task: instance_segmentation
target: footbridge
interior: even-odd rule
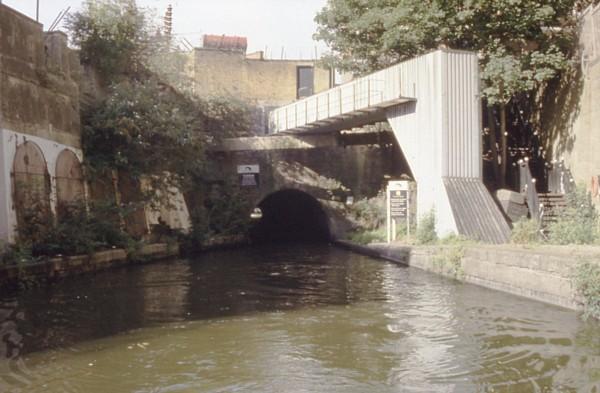
[[[470,52],[450,50],[439,50],[396,65],[274,110],[269,117],[271,134],[301,137],[332,134],[345,130],[385,121],[389,123],[417,184],[417,213],[420,217],[431,210],[435,211],[437,230],[441,235],[452,232],[492,243],[506,242],[510,234],[509,225],[482,181],[481,106],[477,55]]]

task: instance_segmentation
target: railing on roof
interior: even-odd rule
[[[581,37],[580,35],[582,54],[582,66],[585,68],[589,63],[594,61],[600,57],[600,4],[596,5],[591,5],[582,13],[580,21],[581,25]]]
[[[326,121],[352,112],[369,109],[383,103],[388,99],[385,89],[386,85],[384,79],[376,79],[371,76],[367,76],[295,102],[277,109],[270,114],[270,123],[272,132],[297,129],[307,125]]]

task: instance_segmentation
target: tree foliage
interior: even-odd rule
[[[473,51],[479,54],[483,96],[491,109],[487,118],[492,141],[489,161],[495,163],[493,169],[499,186],[505,186],[510,158],[508,150],[510,144],[517,140],[530,139],[530,125],[540,118],[531,108],[536,106],[536,100],[545,93],[545,89],[550,81],[571,70],[575,56],[577,33],[577,14],[592,0],[330,0],[316,18],[319,26],[316,38],[324,41],[333,49],[327,62],[347,71],[361,74],[402,61],[441,47]],[[523,125],[519,138],[514,135],[519,125]]]
[[[93,107],[83,113],[83,144],[87,165],[91,173],[105,173],[109,170],[124,171],[135,179],[144,178],[152,182],[153,189],[166,191],[171,185],[181,187],[184,180],[201,172],[205,158],[204,151],[209,144],[236,131],[246,131],[249,123],[249,111],[244,105],[217,99],[203,100],[195,98],[187,91],[177,90],[177,85],[185,86],[183,58],[153,24],[149,11],[139,8],[133,0],[88,0],[80,11],[70,16],[68,22],[73,42],[81,48],[81,61],[99,70],[106,78],[105,97]]]
[[[108,88],[108,97],[97,107],[87,112],[84,119],[83,142],[87,165],[92,169],[101,172],[108,169],[126,170],[134,177],[159,174],[163,172],[182,173],[182,169],[192,167],[198,164],[196,158],[202,157],[202,149],[207,136],[201,132],[199,112],[195,110],[194,103],[153,78],[147,81],[126,81]]]
[[[143,67],[156,42],[151,39],[151,19],[148,12],[138,8],[134,0],[85,0],[80,11],[68,15],[66,23],[73,44],[80,49],[80,58],[83,64],[91,65],[104,77],[110,81],[118,77],[135,74]]]
[[[332,56],[337,65],[346,70],[362,74],[424,53],[440,46],[475,51],[479,54],[483,70],[482,77],[485,82],[484,93],[490,103],[507,102],[516,93],[533,89],[553,77],[567,66],[573,51],[573,43],[576,36],[576,20],[574,11],[581,8],[587,2],[573,0],[338,0],[330,0],[327,5],[316,17],[319,27],[316,37],[326,42],[332,49]]]

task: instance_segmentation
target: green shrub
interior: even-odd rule
[[[417,243],[422,245],[427,244],[433,244],[438,240],[438,236],[436,230],[436,224],[435,211],[432,209],[426,214],[422,217],[417,228],[416,237]]]
[[[589,262],[583,262],[578,264],[574,277],[574,283],[577,291],[583,298],[584,302],[585,318],[594,317],[600,319],[600,265]]]
[[[250,216],[254,206],[234,180],[220,184],[215,184],[211,186],[203,185],[204,190],[196,189],[195,207],[190,211],[191,229],[189,233],[182,238],[182,248],[187,252],[198,252],[210,238],[219,237],[240,237],[247,236],[252,224]],[[208,193],[204,193],[208,187],[212,187]]]
[[[121,229],[120,220],[126,211],[114,204],[104,203],[91,203],[88,207],[83,201],[60,207],[59,219],[54,225],[52,215],[40,213],[40,209],[32,208],[21,211],[15,244],[7,246],[1,256],[2,263],[8,265],[16,265],[36,262],[42,258],[63,255],[67,256],[89,254],[103,249],[118,248],[130,249],[135,241]]]
[[[444,247],[439,247],[432,260],[434,265],[440,273],[451,276],[458,280],[462,280],[464,277],[464,270],[462,266],[462,261],[465,255],[465,248],[461,245],[456,244]]]
[[[371,198],[365,198],[357,201],[348,207],[348,214],[358,227],[364,230],[375,230],[384,227],[386,224],[387,215],[385,202],[385,194],[380,193],[378,196]]]
[[[540,238],[540,228],[538,222],[532,219],[527,219],[525,218],[518,221],[514,224],[511,236],[511,242],[517,244],[534,244],[539,242]]]
[[[372,243],[383,242],[387,241],[386,228],[380,228],[373,230],[359,231],[350,233],[349,240],[355,243],[364,245]]]
[[[438,244],[442,245],[457,246],[463,246],[470,245],[479,243],[477,241],[469,238],[463,235],[458,235],[454,233],[451,233],[438,240]]]
[[[578,186],[575,190],[566,195],[567,201],[567,207],[560,212],[558,217],[557,222],[550,224],[548,228],[550,243],[557,244],[594,244],[598,239],[598,215],[589,193],[584,186]]]

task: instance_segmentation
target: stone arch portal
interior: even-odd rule
[[[329,241],[331,237],[329,219],[327,214],[318,200],[306,192],[293,189],[285,189],[268,194],[258,205],[262,212],[262,216],[251,230],[251,236],[254,242],[309,241]]]

